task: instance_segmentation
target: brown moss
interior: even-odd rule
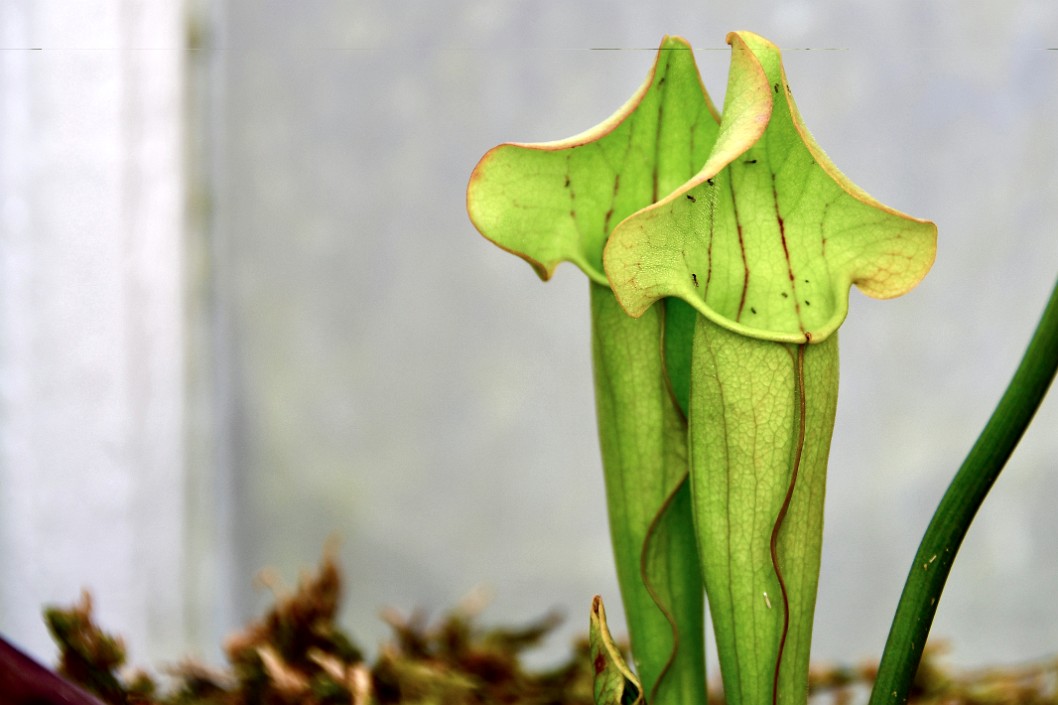
[[[335,621],[340,604],[341,576],[332,555],[327,554],[316,573],[303,578],[294,594],[277,598],[275,605],[260,619],[226,640],[227,668],[216,669],[188,661],[168,671],[175,683],[163,692],[154,679],[144,673],[122,676],[127,653],[121,640],[104,632],[92,619],[92,603],[87,594],[73,608],[46,610],[47,623],[60,649],[59,672],[112,705],[554,705],[592,705],[592,670],[586,637],[577,641],[566,663],[548,671],[534,671],[523,666],[524,652],[538,645],[560,621],[554,614],[522,627],[483,628],[476,622],[477,607],[463,605],[432,624],[420,612],[405,616],[390,611],[383,616],[394,632],[373,664],[366,663],[360,650]],[[1023,667],[961,672],[944,665],[942,648],[927,648],[912,694],[912,705],[1053,705],[1058,702],[1058,660]],[[840,705],[865,701],[877,669],[875,663],[858,666],[813,667],[810,678],[813,703]],[[710,705],[723,705],[722,692],[710,693]]]
[[[116,673],[125,664],[126,653],[123,641],[104,632],[92,621],[92,597],[85,591],[77,604],[66,610],[52,608],[45,610],[45,621],[52,636],[60,646],[59,674],[78,684],[110,705],[126,705],[134,694],[139,695],[141,690],[149,687],[145,683],[125,684]]]

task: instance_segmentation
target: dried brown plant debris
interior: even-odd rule
[[[394,632],[372,665],[336,622],[341,590],[340,572],[329,551],[315,574],[303,577],[295,593],[277,596],[276,605],[261,618],[227,640],[225,650],[229,665],[220,670],[189,661],[166,671],[173,682],[165,690],[144,673],[124,675],[126,652],[121,640],[104,632],[93,622],[91,599],[86,595],[70,609],[47,609],[46,620],[60,648],[59,672],[112,705],[592,705],[592,672],[586,637],[578,641],[566,663],[544,673],[524,667],[523,656],[553,630],[559,620],[552,614],[521,628],[482,628],[478,623],[481,601],[468,601],[433,623],[420,613],[404,616],[390,610],[382,616]],[[944,665],[941,648],[928,648],[912,691],[911,705],[1058,705],[1058,660],[1026,666],[962,672]],[[846,705],[865,703],[876,673],[876,664],[857,666],[813,667],[810,680],[812,705]],[[710,705],[723,705],[723,694],[710,693]]]
[[[97,626],[92,619],[92,599],[85,591],[77,604],[66,610],[51,607],[45,611],[45,620],[52,637],[60,646],[60,658],[57,671],[63,677],[78,684],[104,702],[113,705],[132,705],[154,703],[155,687],[153,680],[141,671],[125,677],[117,675],[126,664],[126,650],[122,639],[109,635]]]
[[[394,631],[391,639],[383,645],[374,664],[366,663],[360,650],[336,622],[340,602],[341,578],[333,556],[327,553],[316,573],[303,577],[295,593],[277,596],[276,603],[265,615],[225,641],[227,668],[220,671],[192,661],[165,670],[174,683],[163,691],[156,681],[141,674],[129,679],[121,675],[126,655],[122,642],[93,623],[90,598],[68,609],[49,609],[46,615],[60,649],[60,671],[111,705],[317,705],[463,704],[586,705],[592,704],[592,679],[586,639],[578,643],[568,664],[543,673],[523,667],[522,653],[540,643],[560,621],[553,614],[523,628],[482,628],[476,624],[478,606],[466,603],[433,624],[417,613],[407,618],[388,611],[384,617]]]

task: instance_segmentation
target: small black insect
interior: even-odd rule
[[[697,277],[695,273],[692,273],[691,276],[695,287],[698,288],[698,282]]]
[[[709,179],[707,179],[707,184],[710,186],[714,186],[715,184],[713,179],[711,178]]]
[[[686,198],[693,203],[697,202],[696,201],[696,198],[692,195],[690,193],[686,194]]]
[[[773,89],[776,94],[779,92],[780,85],[779,83],[775,83],[774,85],[773,83]]]
[[[807,305],[805,306],[811,306],[810,301],[806,300],[803,302]]]
[[[756,314],[757,312],[755,308],[756,307],[751,307],[751,313]]]
[[[742,163],[747,164],[755,164],[759,161],[756,159],[748,159],[750,160],[746,160]]]

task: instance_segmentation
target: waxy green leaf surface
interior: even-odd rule
[[[793,103],[778,48],[757,35],[744,32],[731,34],[732,64],[719,137],[701,172],[657,204],[633,215],[617,227],[606,245],[605,264],[616,297],[631,315],[641,315],[656,299],[669,296],[682,298],[717,324],[750,337],[787,342],[821,341],[834,332],[846,316],[849,287],[854,284],[871,297],[887,298],[903,294],[920,281],[933,263],[936,245],[936,226],[879,204],[840,173],[810,136]]]
[[[598,423],[615,560],[637,668],[650,703],[658,705],[704,702],[705,693],[702,583],[692,525],[686,449],[685,413],[689,382],[686,368],[677,378],[678,392],[666,374],[662,349],[666,318],[661,306],[637,320],[628,317],[615,300],[602,269],[603,248],[613,226],[632,213],[650,205],[697,173],[711,150],[719,127],[715,112],[701,84],[690,48],[681,38],[665,38],[645,83],[619,111],[599,126],[570,139],[541,144],[503,144],[489,151],[474,170],[468,188],[468,213],[478,230],[497,245],[527,260],[545,281],[562,260],[576,263],[591,280],[592,338]],[[691,339],[689,334],[668,336],[666,358],[689,363]]]
[[[854,283],[871,296],[888,297],[905,293],[925,275],[935,258],[936,226],[881,205],[844,177],[811,139],[794,105],[777,47],[754,34],[731,34],[732,62],[722,121],[715,145],[700,173],[670,195],[619,224],[607,242],[603,263],[617,299],[630,314],[640,316],[662,297],[678,297],[698,311],[690,363],[689,444],[692,494],[701,565],[714,621],[726,696],[732,704],[805,703],[812,623],[818,577],[826,467],[837,396],[837,329],[846,316],[849,287]]]
[[[665,383],[661,351],[662,318],[659,312],[634,320],[622,311],[609,290],[592,283],[592,347],[598,421],[614,556],[633,645],[633,655],[651,703],[700,703],[705,683],[702,640],[704,627],[703,589],[692,522],[688,482],[687,425]]]
[[[734,333],[701,316],[695,331],[690,440],[694,510],[703,569],[728,703],[735,705],[771,704],[780,647],[782,652],[778,703],[805,703],[813,619],[822,543],[823,506],[828,453],[835,417],[838,386],[838,352],[836,335],[817,345],[794,345],[758,340]],[[791,500],[777,534],[777,565],[771,560],[771,538],[790,487]],[[781,639],[786,608],[778,578],[780,570],[788,595],[789,632],[784,644]],[[804,414],[802,419],[798,356],[803,350]]]
[[[543,280],[549,279],[560,261],[576,263],[595,283],[609,287],[602,265],[603,247],[613,228],[627,216],[663,198],[700,170],[712,147],[717,131],[718,117],[702,85],[689,46],[683,39],[667,37],[662,43],[655,65],[642,86],[622,108],[601,124],[569,139],[537,144],[507,143],[489,150],[474,170],[468,188],[468,214],[479,231],[499,246],[527,260]]]

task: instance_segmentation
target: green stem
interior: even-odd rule
[[[942,498],[925,533],[904,587],[882,657],[869,705],[906,702],[941,595],[957,551],[979,507],[1031,421],[1058,369],[1058,282],[1021,362],[1000,402]]]

